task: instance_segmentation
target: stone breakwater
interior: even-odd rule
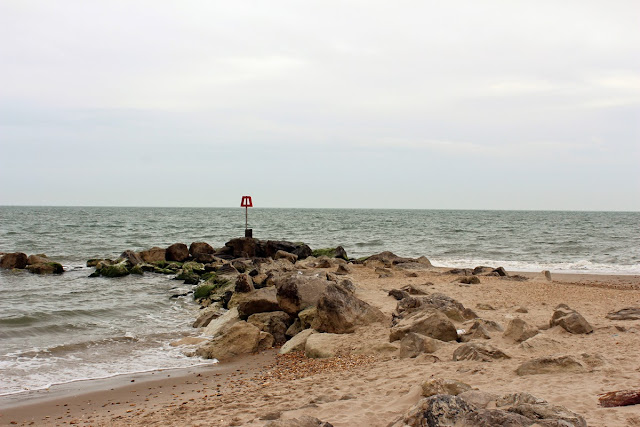
[[[62,274],[64,270],[63,266],[59,263],[50,259],[45,254],[32,255],[28,256],[24,253],[20,252],[16,252],[12,253],[0,253],[0,268],[5,269],[16,269],[21,270],[25,269],[35,274]]]

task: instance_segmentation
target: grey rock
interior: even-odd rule
[[[474,342],[464,344],[456,349],[453,354],[453,361],[470,360],[488,362],[500,359],[510,359],[510,356],[509,356],[500,350],[486,343]]]

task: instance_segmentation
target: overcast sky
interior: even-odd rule
[[[239,206],[242,195],[252,195],[256,207],[300,207],[478,209],[640,210],[640,3],[636,1],[289,1],[136,1],[0,0],[0,205]]]

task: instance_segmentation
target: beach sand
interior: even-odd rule
[[[389,322],[364,327],[345,337],[339,357],[324,359],[307,359],[301,353],[278,357],[276,349],[210,367],[158,372],[76,383],[47,390],[0,398],[0,425],[66,425],[123,426],[128,425],[261,426],[274,419],[284,420],[309,415],[338,426],[388,426],[421,398],[421,383],[430,378],[456,379],[482,391],[498,394],[526,392],[582,415],[590,426],[640,426],[640,405],[610,408],[599,407],[597,395],[614,390],[640,389],[640,320],[608,320],[605,314],[628,307],[640,307],[640,276],[553,274],[550,282],[540,273],[516,273],[530,279],[523,281],[506,278],[480,276],[481,284],[462,285],[442,268],[415,271],[418,277],[407,277],[407,271],[393,269],[393,277],[382,278],[371,268],[355,264],[349,276],[357,287],[356,296],[382,310],[389,318]],[[453,352],[461,343],[441,343],[433,354],[422,354],[415,358],[399,358],[398,342],[389,344],[389,323],[397,302],[387,291],[409,284],[430,293],[443,293],[459,301],[482,318],[494,321],[505,327],[511,318],[519,317],[542,330],[524,344],[515,343],[498,332],[492,333],[489,342],[509,355],[511,359],[489,362],[451,360]],[[562,373],[519,376],[514,371],[526,360],[553,354],[576,356],[590,369],[584,373]],[[593,326],[595,332],[585,335],[572,335],[559,327],[547,328],[557,304],[566,304],[583,315]],[[468,329],[472,323],[458,323],[457,328]]]

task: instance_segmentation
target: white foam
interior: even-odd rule
[[[477,266],[491,266],[496,267],[503,266],[507,271],[528,272],[535,272],[545,270],[562,273],[618,274],[621,275],[635,275],[640,274],[640,264],[631,265],[627,265],[596,263],[586,260],[580,260],[569,262],[551,263],[545,262],[478,259],[436,258],[430,260],[434,266],[439,267],[470,268]]]

